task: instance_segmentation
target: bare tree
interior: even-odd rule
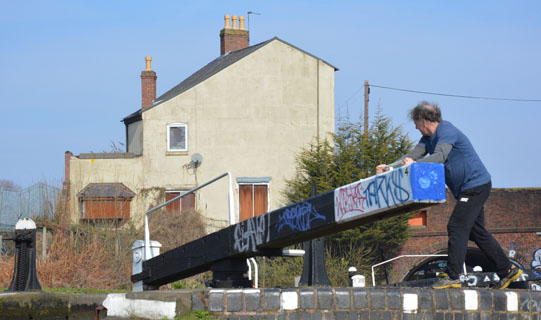
[[[4,179],[0,179],[0,189],[6,189],[12,191],[19,191],[22,189],[21,186],[10,180]]]

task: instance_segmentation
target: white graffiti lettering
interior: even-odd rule
[[[234,249],[240,252],[256,251],[257,246],[269,241],[270,233],[269,235],[270,217],[269,213],[264,215],[258,216],[239,223],[235,226],[234,235]]]
[[[460,278],[460,281],[468,286],[472,287],[477,285],[478,279],[475,275],[460,275],[459,280]]]
[[[531,263],[532,269],[541,269],[541,249],[537,249],[534,253],[533,256],[534,258]]]

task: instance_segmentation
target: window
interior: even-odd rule
[[[85,220],[106,219],[130,219],[130,204],[135,195],[135,193],[121,183],[89,183],[78,195],[81,211],[81,218]]]
[[[239,198],[240,220],[241,221],[257,216],[264,214],[268,211],[268,185],[246,184],[240,184],[239,187]]]
[[[190,209],[195,210],[195,197],[194,192],[190,194],[185,196],[167,205],[166,206],[166,212],[173,214],[179,214],[185,211]],[[176,192],[166,192],[166,202],[180,195],[181,192],[174,191]]]
[[[171,124],[167,125],[167,151],[175,152],[178,151],[187,151],[188,149],[187,128],[187,124],[176,123],[178,124]]]
[[[413,227],[418,226],[427,226],[427,211],[425,210],[418,212],[413,218],[409,219],[408,224]]]

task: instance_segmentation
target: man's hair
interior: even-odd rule
[[[412,109],[409,113],[409,117],[414,121],[418,121],[425,120],[433,122],[442,122],[441,111],[436,103],[430,103],[426,101],[421,101],[416,107]]]

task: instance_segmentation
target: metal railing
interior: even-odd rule
[[[149,210],[145,214],[145,233],[144,231],[145,250],[144,259],[145,261],[153,257],[150,248],[149,230],[148,215],[153,212],[158,210],[167,205],[185,196],[195,192],[228,175],[229,179],[228,201],[229,203],[229,225],[234,224],[234,205],[231,172],[227,172],[210,180],[173,198]]]
[[[385,261],[379,263],[374,265],[371,267],[372,275],[372,283],[374,287],[375,285],[375,273],[374,268],[376,267],[387,263],[403,257],[446,257],[449,255],[445,254],[438,254],[434,255],[401,255]]]

